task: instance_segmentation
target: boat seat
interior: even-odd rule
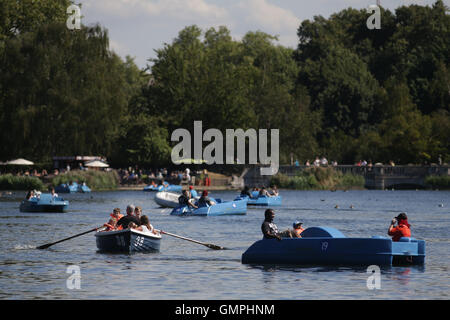
[[[344,238],[346,237],[343,233],[338,230],[334,228],[328,227],[323,227],[319,226],[317,227],[310,227],[304,230],[301,234],[302,238],[314,238],[318,237],[331,238]]]

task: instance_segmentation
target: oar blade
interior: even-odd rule
[[[207,246],[209,248],[216,250],[226,250],[227,248],[212,244],[205,244],[205,246]]]
[[[51,246],[51,244],[45,244],[47,245],[42,245],[35,248],[37,249],[45,249]]]

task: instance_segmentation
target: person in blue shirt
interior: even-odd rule
[[[189,185],[189,190],[192,198],[196,198],[198,195],[197,191],[196,191],[192,185],[190,187]]]

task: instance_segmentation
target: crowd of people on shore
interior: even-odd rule
[[[178,183],[185,182],[190,183],[192,178],[191,173],[189,167],[184,170],[176,170],[170,171],[166,168],[156,169],[157,170],[145,169],[140,169],[136,166],[135,168],[129,167],[126,169],[118,169],[118,173],[120,178],[120,184],[141,184],[145,183],[145,179],[149,179],[160,180],[169,179],[178,181]]]

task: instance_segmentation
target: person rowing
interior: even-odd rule
[[[126,213],[127,215],[123,217],[118,221],[117,225],[118,229],[120,227],[124,229],[128,228],[130,222],[134,222],[135,224],[139,226],[140,225],[140,221],[134,214],[135,206],[132,204],[131,204],[127,206]]]

